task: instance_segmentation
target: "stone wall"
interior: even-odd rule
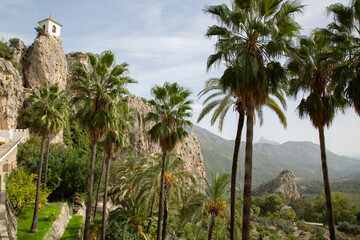
[[[61,212],[58,217],[53,223],[49,230],[45,235],[43,239],[44,240],[52,239],[50,240],[56,240],[60,239],[65,230],[70,218],[69,209],[69,208],[66,202],[63,202],[61,208]]]

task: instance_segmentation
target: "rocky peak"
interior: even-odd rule
[[[26,47],[24,43],[19,39],[12,39],[11,42],[11,47],[13,51],[12,55],[13,57],[13,61],[17,63],[21,64],[24,58],[26,51]]]
[[[60,37],[50,36],[38,35],[29,49],[26,57],[24,63],[24,67],[25,87],[30,88],[37,86],[42,85],[43,81],[47,81],[51,84],[59,81],[59,85],[63,90],[66,86],[66,82],[68,70],[67,66],[67,62],[63,50],[62,42]]]
[[[284,170],[275,178],[261,185],[255,189],[252,193],[255,196],[260,196],[266,193],[271,194],[278,192],[282,192],[285,196],[293,197],[296,199],[300,197],[296,183],[295,178],[295,176],[293,172],[288,170]]]

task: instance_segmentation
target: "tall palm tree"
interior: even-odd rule
[[[148,101],[153,108],[154,112],[149,112],[145,118],[145,121],[152,121],[156,123],[149,131],[150,136],[152,141],[159,143],[163,153],[161,177],[159,202],[159,206],[157,230],[157,240],[161,240],[161,228],[163,208],[164,198],[165,174],[166,166],[166,159],[167,153],[172,151],[178,142],[182,141],[189,133],[184,128],[188,126],[192,126],[192,123],[188,119],[191,115],[191,107],[192,101],[188,99],[191,92],[187,89],[178,85],[177,83],[170,83],[166,82],[163,86],[156,86],[152,88],[152,94],[155,98]]]
[[[326,200],[327,205],[328,223],[331,239],[335,239],[335,226],[332,205],[326,156],[326,152],[324,130],[324,126],[329,127],[333,120],[338,110],[343,111],[344,104],[346,103],[345,99],[337,97],[334,93],[336,87],[332,81],[332,77],[335,69],[339,62],[334,53],[330,47],[330,39],[316,31],[309,37],[300,38],[300,42],[295,54],[291,56],[291,60],[288,64],[288,68],[293,77],[290,82],[290,94],[296,96],[298,92],[302,91],[307,94],[302,99],[297,109],[300,117],[310,116],[309,117],[314,127],[318,129],[319,135],[320,146],[323,177]]]
[[[244,121],[245,113],[241,105],[241,101],[236,99],[236,97],[232,96],[230,92],[226,92],[223,88],[222,90],[221,79],[212,78],[205,82],[205,87],[199,94],[200,97],[210,94],[203,102],[204,106],[198,118],[198,122],[202,120],[206,115],[213,111],[213,114],[211,120],[211,126],[218,120],[218,128],[220,132],[222,129],[225,117],[230,108],[233,107],[238,112],[239,116],[234,148],[231,177],[230,210],[230,224],[231,228],[234,228],[235,220],[235,207],[236,185],[238,158],[241,140],[241,135]],[[284,127],[287,127],[286,117],[278,104],[270,97],[266,101],[266,106],[275,111],[281,122]],[[286,103],[283,92],[279,90],[275,96],[280,100],[283,108],[286,108]],[[257,111],[260,118],[260,123],[262,123],[262,112],[260,107]],[[226,78],[226,75],[222,76]]]
[[[104,190],[103,207],[102,228],[102,239],[105,240],[105,231],[106,215],[107,197],[109,174],[110,167],[111,161],[120,149],[121,148],[125,147],[128,143],[128,138],[126,134],[125,133],[118,130],[111,130],[107,135],[104,141],[104,150],[107,156],[106,161],[106,168],[105,183]]]
[[[110,51],[105,51],[100,55],[88,54],[89,61],[92,69],[88,71],[83,64],[79,63],[73,68],[72,89],[75,95],[73,101],[77,108],[76,118],[86,127],[90,135],[91,145],[91,154],[88,178],[88,189],[86,205],[86,214],[84,230],[84,240],[89,240],[89,232],[91,212],[91,203],[93,190],[94,168],[97,142],[103,141],[107,132],[115,127],[116,119],[121,115],[116,107],[121,99],[119,96],[124,96],[129,93],[125,88],[125,84],[135,82],[126,76],[128,64],[124,63],[115,66],[115,55]]]
[[[338,82],[338,88],[337,90],[340,95],[345,92],[350,102],[353,106],[358,115],[360,115],[360,0],[353,0],[348,7],[340,3],[333,4],[327,7],[328,13],[333,15],[333,22],[328,25],[327,29],[323,30],[329,38],[330,37],[334,45],[333,51],[343,56],[342,64],[335,69],[333,78]]]
[[[25,110],[26,121],[30,124],[31,131],[38,133],[42,138],[40,157],[38,167],[38,171],[37,186],[33,219],[33,220],[30,232],[38,232],[38,211],[40,188],[43,159],[45,139],[52,136],[65,126],[69,109],[69,105],[64,91],[60,90],[58,83],[50,85],[46,82],[43,87],[36,87],[30,91],[30,94],[27,100],[31,105]]]
[[[162,231],[162,239],[166,239],[166,233],[168,214],[168,204],[171,194],[174,193],[179,194],[181,188],[189,187],[191,181],[193,186],[196,182],[195,178],[184,168],[184,162],[181,158],[173,156],[169,154],[167,157],[164,191],[164,215]],[[160,161],[157,162],[160,163]]]
[[[247,122],[244,187],[243,222],[243,230],[242,235],[243,239],[249,239],[252,169],[253,115],[254,117],[254,110],[265,104],[268,94],[276,93],[278,88],[286,81],[284,71],[277,60],[287,49],[291,42],[291,38],[297,33],[300,27],[293,19],[295,14],[301,12],[303,6],[297,1],[285,1],[261,0],[257,1],[245,0],[233,0],[231,9],[225,4],[213,6],[207,6],[204,11],[214,17],[220,24],[208,28],[206,35],[208,37],[217,37],[218,41],[215,45],[215,53],[209,56],[207,64],[208,68],[223,61],[225,62],[227,69],[224,73],[230,75],[221,82],[223,89],[228,89],[237,100],[241,102],[241,108],[246,112]],[[231,213],[230,230],[230,239],[234,240],[234,215],[235,205],[234,202]]]

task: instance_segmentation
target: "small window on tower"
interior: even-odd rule
[[[57,26],[53,25],[52,30],[53,33],[56,33],[56,27]]]
[[[42,27],[45,32],[45,25],[42,26]]]

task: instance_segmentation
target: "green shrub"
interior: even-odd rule
[[[294,227],[291,221],[282,219],[273,219],[272,223],[276,228],[285,232],[286,234],[290,234],[294,232],[294,228],[292,227]]]
[[[48,36],[48,35],[43,28],[39,27],[35,27],[35,29],[38,34],[38,36]]]
[[[317,226],[310,226],[309,231],[311,234],[319,234],[323,235],[325,232],[324,228]]]
[[[60,213],[60,209],[58,208],[54,208],[56,209],[52,209],[48,214],[46,218],[46,221],[54,222],[58,217]]]
[[[258,217],[254,219],[254,221],[260,224],[260,225],[268,227],[272,225],[272,221],[271,218],[267,217]]]
[[[1,41],[0,39],[0,58],[4,58],[6,60],[12,60],[12,51],[8,44],[2,39]]]
[[[310,237],[309,240],[326,240],[328,239],[324,237],[322,233],[318,232],[315,234],[316,235]]]
[[[354,235],[356,235],[360,234],[360,227],[359,225],[355,225],[347,222],[342,222],[342,224],[341,222],[337,228],[339,231]]]
[[[36,183],[37,175],[35,174],[29,174],[25,172],[24,168],[20,167],[18,170],[11,172],[11,173],[8,179],[6,179],[6,190],[8,198],[14,208],[16,215],[19,215],[27,204],[35,204],[36,187]],[[46,202],[49,195],[51,191],[40,191],[39,202],[39,208],[42,208]]]

